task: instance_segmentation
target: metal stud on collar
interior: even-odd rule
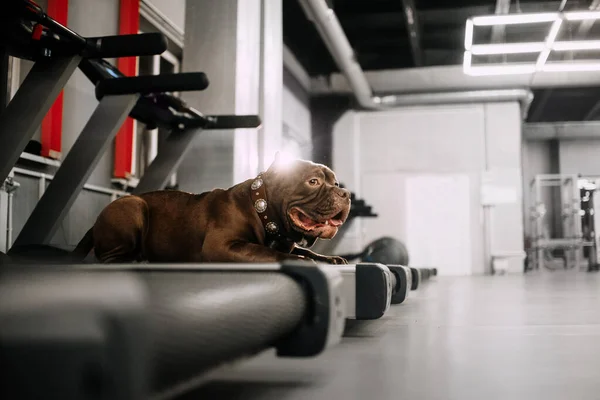
[[[277,233],[279,229],[277,224],[274,222],[268,222],[265,226],[267,232],[272,234]]]
[[[255,202],[254,206],[257,212],[259,213],[263,213],[267,208],[267,201],[263,199],[259,199]]]
[[[257,190],[259,188],[263,185],[263,181],[260,177],[253,181],[253,183],[251,185],[251,189],[253,190]]]

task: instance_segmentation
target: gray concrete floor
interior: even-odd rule
[[[342,399],[346,400],[413,399],[508,400],[525,399],[600,400],[600,275],[580,272],[547,275],[449,278],[438,277],[424,285],[405,304],[394,306],[382,320],[350,324],[341,344],[315,359],[305,360],[276,359],[270,352],[216,374],[213,380],[184,398],[253,399]]]

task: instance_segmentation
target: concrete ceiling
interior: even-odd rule
[[[465,20],[471,16],[501,13],[558,11],[560,6],[564,4],[564,10],[586,10],[597,6],[598,0],[572,0],[564,1],[490,0],[486,1],[466,0],[451,1],[445,0],[327,0],[336,14],[356,54],[357,59],[364,71],[394,70],[421,67],[461,65],[463,56]],[[600,119],[600,87],[593,86],[582,88],[575,87],[547,88],[534,88],[535,99],[528,117],[529,122],[583,121]],[[339,72],[312,23],[308,21],[297,0],[283,0],[284,27],[284,42],[311,77],[324,76]],[[537,38],[545,33],[530,28],[522,31],[502,32],[494,29],[484,32],[484,41],[491,42],[498,41],[498,37],[505,34],[518,36],[520,41],[525,41],[529,38]],[[600,26],[591,26],[583,34],[600,40]],[[581,26],[572,26],[566,32],[571,37],[582,35]]]

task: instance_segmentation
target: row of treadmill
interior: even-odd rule
[[[166,48],[166,38],[160,33],[92,38],[85,38],[52,20],[31,0],[11,0],[2,6],[0,44],[8,55],[35,61],[32,69],[10,102],[0,108],[0,183],[5,180],[68,79],[78,67],[95,86],[99,104],[38,203],[8,255],[0,254],[0,363],[1,367],[0,399],[124,399],[177,398],[203,376],[218,367],[275,348],[278,357],[316,357],[341,341],[347,320],[379,320],[393,307],[405,302],[425,281],[438,273],[433,269],[371,263],[337,266],[293,262],[277,264],[130,264],[122,265],[68,264],[47,244],[127,115],[149,126],[169,129],[171,133],[132,193],[164,189],[194,137],[206,129],[252,128],[261,125],[258,116],[242,115],[205,116],[169,93],[205,89],[209,83],[204,73],[186,73],[148,77],[126,77],[104,58],[161,54]]]

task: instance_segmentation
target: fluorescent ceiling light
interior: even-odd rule
[[[473,40],[473,22],[469,19],[468,18],[466,22],[465,39],[465,48],[466,50],[470,50]]]
[[[552,47],[552,51],[565,51],[588,50],[600,50],[600,40],[586,40],[584,41],[565,41],[555,42]]]
[[[545,64],[541,71],[548,72],[567,72],[600,71],[600,63],[595,63],[585,62],[581,63],[575,62],[566,62],[562,63],[555,63]]]
[[[565,13],[563,14],[564,18],[570,21],[594,20],[600,19],[600,11],[582,11],[580,12],[571,12]]]
[[[539,53],[545,49],[545,43],[541,42],[533,42],[531,43],[510,43],[490,44],[472,45],[470,51],[475,55],[486,55],[509,54],[532,53]]]
[[[472,55],[470,51],[466,51],[464,52],[463,63],[463,70],[465,71],[470,68],[472,61]]]
[[[466,21],[465,38],[465,51],[463,63],[463,67],[465,74],[476,76],[493,75],[524,74],[531,74],[537,71],[554,72],[585,71],[600,71],[600,62],[557,62],[547,63],[548,58],[551,51],[571,51],[600,50],[600,40],[563,41],[555,42],[564,20],[571,21],[600,20],[600,11],[582,11],[581,12],[518,14],[480,16],[471,18]],[[552,25],[544,42],[509,43],[497,44],[473,44],[474,26],[516,25],[520,24],[543,23],[552,21]],[[472,66],[472,56],[511,54],[534,53],[540,52],[535,64],[516,64],[512,63]]]
[[[552,22],[559,18],[559,13],[533,13],[531,14],[516,14],[498,15],[480,16],[471,18],[473,25],[478,26],[509,25],[520,24]]]
[[[535,72],[536,68],[535,64],[524,64],[520,65],[499,65],[479,66],[475,67],[471,66],[465,69],[464,71],[467,75],[474,76],[504,75],[531,74]]]
[[[536,68],[541,71],[548,58],[551,50],[552,45],[553,45],[562,25],[562,19],[558,18],[560,19],[555,20],[546,39],[545,48],[540,54],[538,58],[536,64]]]
[[[546,43],[549,48],[553,43],[554,43],[562,25],[562,19],[558,19],[554,21],[554,22],[546,39]]]
[[[542,70],[549,56],[550,52],[550,50],[548,49],[544,49],[540,54],[536,62],[536,69],[538,70]]]
[[[503,64],[476,66],[472,66],[472,53],[465,50],[463,62],[463,70],[465,74],[473,76],[501,75],[520,74],[529,74],[535,72],[536,68],[535,64],[530,64],[508,65]]]

